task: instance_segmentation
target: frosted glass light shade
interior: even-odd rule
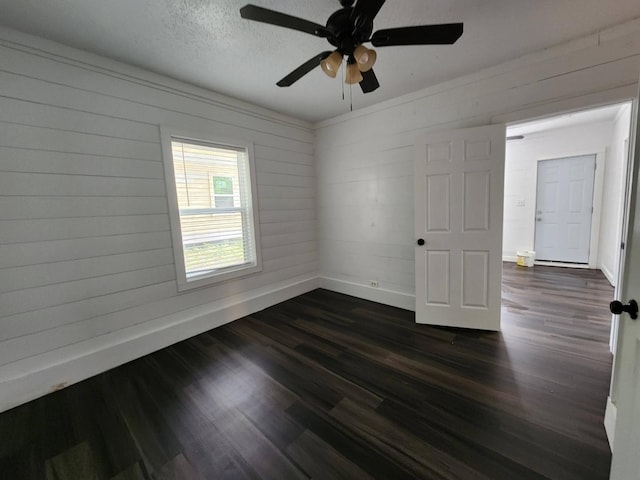
[[[359,45],[354,52],[354,56],[358,68],[361,72],[365,72],[370,70],[376,62],[377,56],[376,52],[373,50],[368,48],[363,45]]]
[[[321,61],[320,65],[324,73],[330,77],[335,78],[342,62],[342,54],[336,50],[337,51],[332,52],[328,57]]]
[[[347,65],[345,84],[355,84],[360,82],[364,79],[356,63],[351,63]]]

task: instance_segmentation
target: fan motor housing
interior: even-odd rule
[[[368,40],[373,30],[373,22],[365,19],[357,18],[355,22],[351,19],[353,8],[347,7],[334,12],[327,21],[326,28],[329,33],[327,40],[333,45],[342,53],[347,55],[351,55],[357,46],[367,40]],[[363,23],[356,28],[356,26],[359,22]]]

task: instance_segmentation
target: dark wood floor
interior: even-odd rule
[[[613,293],[601,272],[545,267],[521,268],[505,263],[502,334],[416,326],[412,313],[320,289],[181,343],[0,415],[0,478],[5,479],[303,479],[450,479],[523,480],[534,479],[583,480],[608,478],[610,454],[602,422],[612,363],[607,345],[610,319],[607,307]]]

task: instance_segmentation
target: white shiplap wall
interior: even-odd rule
[[[316,287],[318,265],[312,125],[150,73],[10,30],[0,29],[0,411],[55,389]],[[211,132],[211,137],[237,138],[254,142],[255,150],[263,264],[261,273],[185,294],[177,294],[158,125]]]
[[[326,288],[414,310],[414,242],[413,191],[414,139],[422,132],[495,123],[507,123],[634,98],[640,70],[640,21],[636,20],[623,25],[412,94],[340,117],[316,124],[316,169],[318,177],[318,210],[322,285]],[[377,289],[370,286],[372,279],[378,282]]]

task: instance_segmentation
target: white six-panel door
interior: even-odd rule
[[[502,227],[505,138],[505,125],[497,125],[425,134],[416,140],[415,187],[415,219],[416,321],[420,323],[499,331],[500,319],[502,264]],[[423,245],[417,245],[420,239],[425,241]]]
[[[546,160],[538,162],[535,241],[536,258],[541,260],[588,264],[593,210],[593,195],[596,159],[595,154],[557,159]]]

